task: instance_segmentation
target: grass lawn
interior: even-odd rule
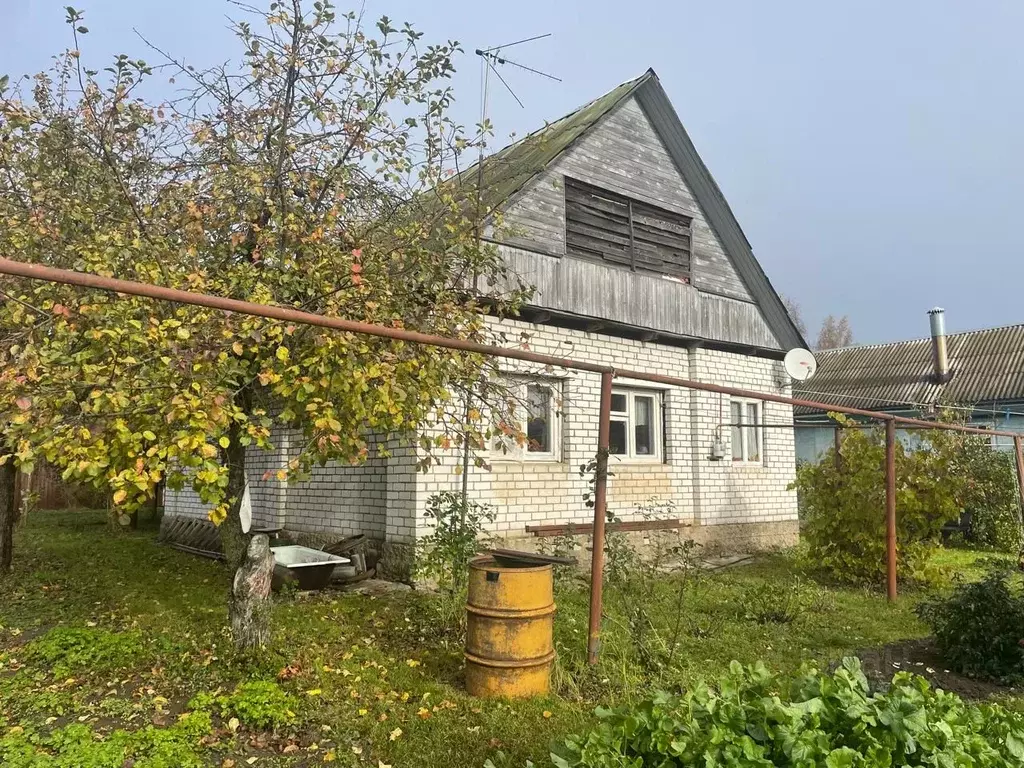
[[[234,657],[226,630],[227,573],[222,565],[155,545],[152,530],[129,533],[110,530],[102,513],[36,513],[17,537],[15,575],[0,582],[0,764],[14,768],[57,766],[88,768],[216,766],[480,766],[499,749],[510,755],[509,766],[545,760],[551,740],[589,727],[593,706],[648,696],[656,685],[675,686],[720,674],[734,658],[747,664],[761,658],[776,669],[793,669],[805,660],[832,661],[851,651],[924,635],[925,629],[913,613],[913,594],[890,606],[878,593],[823,588],[798,580],[790,560],[782,555],[704,577],[684,594],[679,646],[667,668],[649,660],[626,616],[636,597],[610,587],[602,662],[595,671],[584,668],[588,596],[584,583],[561,579],[558,590],[556,696],[523,703],[472,700],[460,689],[461,649],[457,638],[436,628],[432,598],[415,592],[376,598],[335,592],[280,599],[275,603],[273,646],[255,662]],[[678,591],[668,577],[648,597],[652,622],[664,633],[676,625]],[[800,596],[796,619],[782,623],[757,621],[757,615],[791,592]],[[959,568],[970,568],[975,554],[959,552],[942,555]]]

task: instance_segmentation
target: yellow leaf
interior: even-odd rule
[[[283,362],[287,362],[289,358],[289,351],[287,347],[277,347],[276,354],[277,359]]]
[[[228,722],[228,727],[231,732],[237,731],[240,726],[240,722],[238,718],[232,717]]]
[[[230,439],[226,436],[221,436],[218,442],[222,448],[227,449],[230,445]]]
[[[389,737],[389,741],[395,741],[402,736],[403,732],[401,728],[396,728],[390,732]]]
[[[429,719],[431,716],[431,712],[426,708],[421,707],[416,714],[422,719]]]
[[[324,755],[323,760],[324,763],[330,763],[336,761],[336,755],[334,751],[330,750]]]
[[[306,691],[307,696],[317,696],[321,695],[322,691],[321,689],[311,689]]]
[[[552,712],[548,711],[544,711],[542,716],[546,719],[548,719],[552,717]]]
[[[406,663],[410,668],[414,668],[420,666],[421,662],[417,660],[411,659],[407,659]]]
[[[156,435],[150,430],[145,430],[142,434],[145,439],[151,441],[156,440]]]
[[[190,338],[190,331],[186,328],[180,327],[176,329],[176,336],[182,340],[186,340]]]
[[[116,491],[113,495],[113,502],[115,505],[123,503],[127,497],[127,491],[123,489]]]
[[[244,347],[237,341],[232,344],[232,351],[237,355],[241,356],[244,352]]]

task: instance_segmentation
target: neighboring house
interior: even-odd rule
[[[786,351],[805,344],[756,259],[724,197],[694,148],[653,70],[484,160],[484,205],[505,212],[499,249],[518,274],[537,291],[520,319],[491,322],[510,339],[528,335],[530,348],[538,352],[778,394],[791,391],[780,361]],[[670,515],[691,524],[685,535],[737,549],[793,543],[798,535],[796,494],[786,488],[795,475],[793,430],[764,430],[757,423],[793,421],[790,406],[616,379],[612,405],[609,507],[624,521],[637,517],[636,507],[654,497],[675,506]],[[596,455],[600,377],[595,374],[557,371],[547,376],[518,378],[527,409],[522,426],[530,439],[526,448],[506,454],[491,450],[490,469],[471,469],[470,496],[497,508],[496,532],[519,547],[536,544],[526,526],[591,522],[592,511],[583,503],[589,480],[578,470]],[[404,551],[429,529],[423,518],[424,504],[433,493],[461,488],[457,451],[427,473],[417,471],[416,451],[390,439],[391,458],[373,458],[361,467],[331,465],[315,470],[309,482],[291,485],[259,479],[265,470],[282,466],[289,454],[289,435],[278,435],[276,452],[257,457],[250,469],[256,524],[282,526],[293,532],[335,536],[361,532],[385,544],[385,552]],[[202,516],[206,512],[192,493],[167,494],[167,516]],[[476,179],[475,169],[459,178]]]
[[[974,425],[1009,431],[1024,431],[1024,324],[946,335],[943,310],[931,310],[933,334],[929,337],[906,341],[819,351],[817,372],[812,379],[794,385],[794,397],[915,417],[932,418],[945,406],[954,406]],[[825,412],[798,408],[796,414],[797,461],[815,461],[834,444],[834,431]],[[1008,438],[992,438],[996,445],[1007,447],[1013,442]],[[913,431],[902,439],[912,439]]]

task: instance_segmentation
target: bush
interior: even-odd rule
[[[551,755],[553,764],[559,768],[630,768],[644,766],[747,766],[765,768],[776,766],[822,766],[826,768],[881,768],[891,766],[1019,766],[1024,759],[1024,716],[995,705],[968,705],[953,694],[931,689],[925,679],[903,672],[896,675],[886,693],[872,693],[856,659],[845,659],[841,667],[831,676],[809,667],[793,679],[776,678],[761,664],[747,668],[734,661],[730,672],[714,689],[700,684],[681,696],[662,693],[636,707],[596,711],[602,724],[583,738],[570,738]]]
[[[931,629],[945,661],[953,669],[969,676],[1016,682],[1024,681],[1024,647],[1024,597],[1019,586],[1013,584],[1009,572],[993,572],[980,582],[958,584],[950,595],[925,601],[918,606],[918,613]]]
[[[212,710],[224,718],[236,717],[240,722],[257,729],[269,729],[284,726],[294,721],[298,703],[297,699],[280,688],[275,682],[258,680],[239,684],[231,694],[221,695],[206,693],[199,694],[189,702],[189,708],[197,711]]]
[[[802,535],[808,544],[810,561],[835,580],[863,584],[883,584],[886,572],[885,484],[884,472],[885,448],[882,430],[849,429],[844,432],[841,469],[836,467],[834,451],[829,451],[819,463],[800,466],[794,486],[801,497],[803,520]],[[938,545],[943,524],[959,517],[965,495],[966,478],[958,471],[961,435],[936,431],[929,434],[927,442],[911,450],[896,442],[898,570],[902,579],[927,581],[927,561]]]
[[[761,624],[784,624],[793,622],[815,605],[817,596],[815,590],[801,580],[797,579],[783,584],[775,582],[761,582],[744,591],[743,599],[745,618]]]
[[[963,455],[958,473],[967,479],[963,507],[970,515],[970,523],[966,532],[966,541],[972,545],[1016,554],[1023,546],[1020,511],[1020,501],[1017,488],[1015,458],[1011,452],[994,450],[981,438],[966,436]]]

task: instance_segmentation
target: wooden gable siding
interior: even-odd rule
[[[589,260],[573,258],[555,258],[535,251],[500,245],[502,256],[515,274],[536,289],[531,305],[581,317],[598,318],[643,329],[659,331],[679,336],[724,342],[778,351],[781,347],[753,303],[702,292],[691,286],[648,272],[633,272]]]
[[[660,139],[634,98],[630,98],[562,155],[512,200],[505,209],[505,223],[511,231],[502,239],[510,245],[555,256],[565,255],[565,210],[563,180],[566,176],[693,218],[692,282],[696,288],[742,300],[751,300],[751,295],[728,258]]]

